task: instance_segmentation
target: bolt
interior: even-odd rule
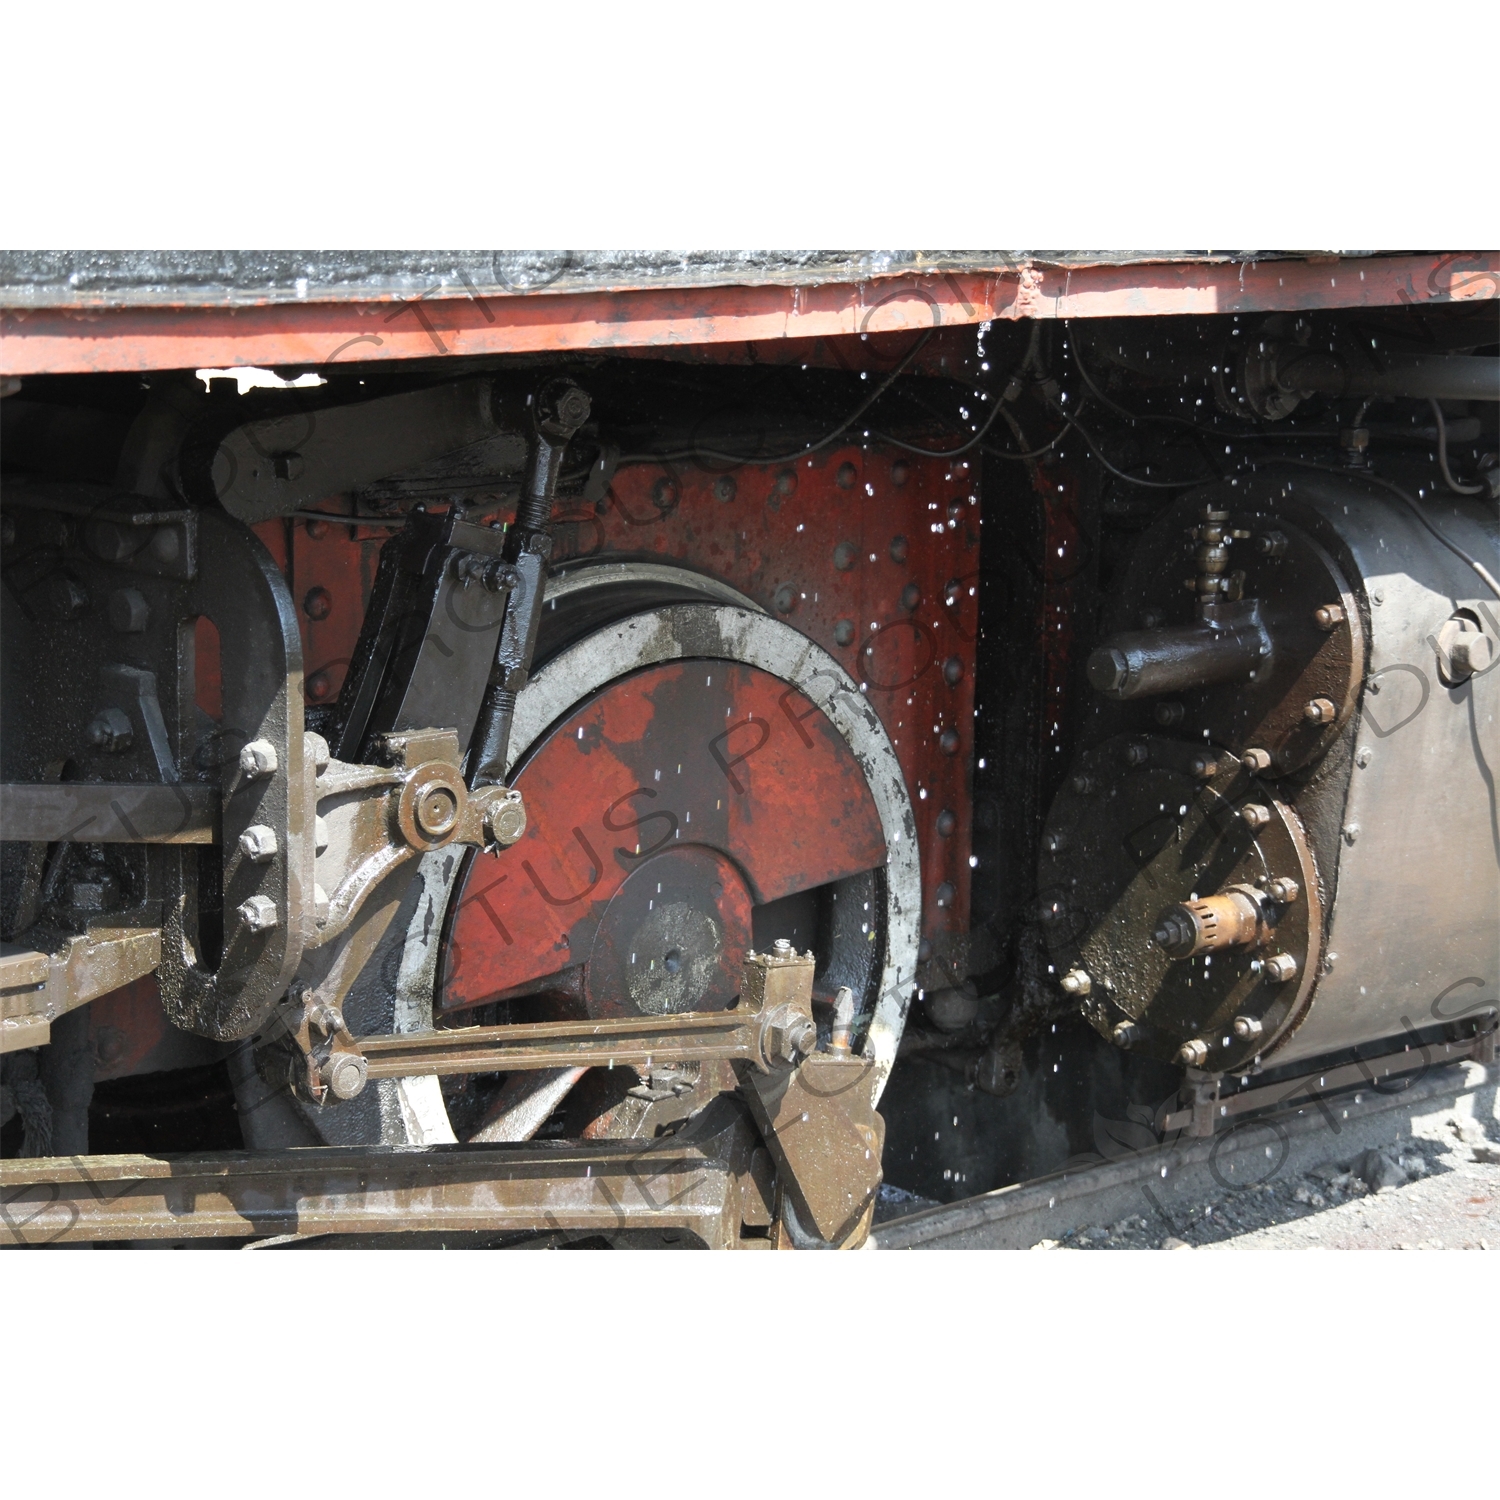
[[[784,614],[790,613],[797,603],[797,591],[789,584],[785,584],[776,590],[773,603],[778,612]]]
[[[950,908],[956,898],[956,889],[951,883],[943,882],[936,888],[935,895],[936,905],[941,908]]]
[[[1331,631],[1344,621],[1346,617],[1344,609],[1338,604],[1321,605],[1314,613],[1314,619],[1316,624],[1325,631]]]
[[[1373,758],[1373,751],[1368,747],[1360,747],[1357,751],[1355,757],[1356,765],[1362,769],[1368,767]]]
[[[1286,534],[1273,530],[1260,535],[1256,542],[1257,549],[1264,557],[1279,558],[1286,554],[1289,545]]]
[[[1170,727],[1181,723],[1185,716],[1185,707],[1181,702],[1163,701],[1154,705],[1153,714],[1156,723],[1164,727]]]
[[[1297,900],[1300,893],[1300,887],[1297,881],[1288,877],[1279,877],[1269,881],[1265,888],[1266,895],[1272,900],[1282,904],[1288,904]]]
[[[786,957],[790,955],[792,951],[792,944],[788,939],[782,938],[777,938],[773,944],[773,949],[776,956],[781,957]]]
[[[537,395],[534,406],[537,427],[547,438],[565,441],[588,420],[591,409],[590,397],[580,387],[565,379],[549,381]]]
[[[1091,993],[1092,987],[1091,976],[1084,970],[1075,968],[1068,971],[1059,981],[1061,989],[1068,995],[1081,998]]]
[[[335,1053],[321,1070],[323,1079],[329,1091],[339,1100],[347,1100],[357,1096],[365,1088],[368,1072],[368,1063],[363,1056],[347,1053]]]
[[[1200,779],[1207,780],[1212,779],[1218,772],[1219,764],[1215,756],[1207,753],[1200,753],[1195,755],[1191,763],[1191,769],[1194,776]]]
[[[1128,678],[1129,663],[1123,652],[1113,648],[1099,648],[1090,654],[1087,660],[1086,669],[1089,681],[1096,690],[1107,693],[1117,692],[1123,688]]]
[[[1261,1036],[1263,1032],[1263,1023],[1257,1018],[1246,1015],[1235,1017],[1232,1028],[1235,1035],[1242,1040],[1250,1040]]]
[[[245,857],[255,863],[264,863],[274,858],[278,851],[278,841],[275,831],[267,825],[252,825],[244,830],[239,837],[238,846]]]
[[[1239,814],[1242,821],[1252,830],[1257,831],[1270,823],[1272,818],[1270,810],[1262,804],[1248,803],[1241,807]]]
[[[955,730],[950,728],[943,731],[939,738],[939,748],[945,754],[950,756],[957,753],[960,743],[959,736]]]
[[[1199,1068],[1208,1060],[1210,1049],[1202,1039],[1194,1039],[1182,1044],[1176,1055],[1178,1063],[1184,1067]]]
[[[1066,832],[1062,830],[1049,831],[1044,837],[1043,844],[1045,849],[1050,853],[1058,853],[1067,847],[1069,841]]]
[[[314,843],[315,853],[322,853],[327,849],[329,842],[329,828],[326,818],[320,815],[314,815]]]
[[[326,739],[320,735],[307,730],[304,734],[304,757],[312,762],[316,774],[321,775],[329,766],[331,759],[331,753]]]
[[[1118,1023],[1112,1030],[1111,1039],[1116,1046],[1124,1049],[1128,1049],[1140,1041],[1143,1036],[1142,1028],[1134,1022],[1129,1020],[1125,1020]]]
[[[1294,978],[1298,971],[1297,960],[1290,954],[1278,953],[1262,961],[1261,973],[1272,982],[1283,983]]]
[[[1157,945],[1172,954],[1185,954],[1192,950],[1197,938],[1197,931],[1188,913],[1180,908],[1170,908],[1160,916],[1152,936]]]
[[[99,711],[86,728],[86,737],[91,745],[107,753],[120,753],[129,749],[133,742],[133,727],[130,719],[120,708],[110,707]]]
[[[956,829],[958,821],[956,815],[952,810],[944,809],[940,813],[936,821],[936,827],[939,835],[945,838],[951,836]]]
[[[240,772],[249,780],[263,779],[275,774],[280,764],[276,748],[268,739],[256,739],[243,746],[239,756]]]
[[[526,813],[520,792],[512,789],[503,800],[493,804],[486,815],[485,830],[489,841],[504,848],[517,842],[524,833],[527,825]]]
[[[852,643],[854,636],[854,628],[852,622],[847,619],[841,619],[835,623],[833,635],[836,643],[842,647],[847,647]]]
[[[279,918],[275,902],[263,895],[255,895],[240,904],[236,910],[245,927],[252,933],[259,933],[271,930],[278,926]]]
[[[713,493],[716,500],[722,503],[729,503],[734,499],[737,488],[735,479],[730,475],[721,475],[713,484]]]
[[[1072,787],[1075,792],[1081,795],[1090,795],[1096,790],[1096,782],[1093,777],[1085,773],[1079,773],[1072,778]]]
[[[1357,840],[1361,831],[1360,825],[1356,821],[1343,826],[1342,833],[1346,843],[1352,846]]]
[[[856,482],[857,473],[853,463],[846,462],[840,465],[835,477],[838,487],[842,489],[851,489]]]
[[[898,564],[906,563],[909,553],[909,545],[907,539],[904,535],[899,535],[892,538],[889,547],[889,554],[892,561]]]
[[[1272,756],[1268,751],[1258,748],[1248,748],[1241,757],[1242,764],[1253,775],[1262,775],[1272,767]]]
[[[1463,679],[1485,671],[1492,665],[1495,657],[1494,643],[1488,635],[1476,632],[1468,632],[1457,637],[1449,651],[1449,674],[1456,679]]]
[[[111,627],[117,632],[127,634],[143,633],[146,629],[149,619],[149,607],[143,595],[136,589],[119,589],[112,592],[108,600],[107,613]]]
[[[1145,743],[1136,742],[1127,746],[1124,752],[1124,760],[1126,765],[1130,767],[1139,767],[1148,763],[1150,759],[1150,749]]]
[[[848,571],[852,569],[858,554],[858,549],[850,542],[846,540],[837,544],[833,553],[834,566],[841,571]]]
[[[1337,708],[1331,700],[1319,697],[1312,700],[1304,706],[1303,717],[1314,724],[1331,724],[1337,719]]]
[[[326,588],[314,587],[306,593],[303,603],[304,612],[312,620],[321,621],[328,617],[332,609],[332,596]]]
[[[956,686],[963,678],[963,665],[961,659],[956,656],[950,656],[945,661],[943,667],[943,675],[946,682],[951,686]]]

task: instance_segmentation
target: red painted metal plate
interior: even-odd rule
[[[719,923],[726,962],[737,932],[748,942],[748,911],[741,916],[734,883],[742,879],[747,897],[760,904],[885,864],[886,840],[864,775],[845,741],[816,706],[790,685],[751,666],[719,660],[695,660],[654,666],[611,685],[553,729],[531,753],[514,781],[526,797],[529,828],[519,844],[501,854],[473,856],[463,880],[446,948],[441,1007],[450,1010],[483,1003],[591,961],[595,950],[619,972],[623,944],[655,914],[649,882],[662,883],[664,901],[683,903]],[[724,855],[733,873],[693,880],[681,857],[691,846]],[[609,999],[589,975],[591,1010],[608,1009]],[[610,911],[619,897],[635,905],[646,891],[645,913]],[[690,894],[716,882],[724,887],[719,896]],[[688,879],[687,895],[666,890]],[[660,863],[661,874],[632,880]]]

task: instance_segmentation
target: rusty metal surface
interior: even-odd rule
[[[1267,311],[1494,299],[1500,280],[1500,256],[1487,252],[1223,263],[1102,265],[1052,268],[1038,265],[831,281],[819,284],[638,289],[490,296],[429,279],[432,296],[240,307],[13,308],[0,315],[0,374],[328,364],[334,361],[444,357],[878,333],[1022,318],[1078,318]]]
[[[758,1018],[752,1014],[723,1011],[664,1016],[627,1016],[599,1020],[450,1028],[434,1031],[359,1038],[358,1045],[368,1061],[371,1079],[481,1072],[526,1071],[576,1067],[649,1067],[710,1058],[747,1059],[755,1057]]]
[[[969,923],[971,829],[968,771],[973,745],[974,680],[971,668],[978,631],[979,541],[978,467],[968,457],[946,460],[851,444],[836,446],[792,463],[725,465],[639,463],[617,471],[601,502],[568,504],[559,513],[555,559],[562,567],[622,555],[679,565],[724,581],[821,646],[849,673],[886,728],[910,790],[922,863],[924,960],[933,966],[918,982],[931,989],[963,979]]]
[[[1023,266],[1067,269],[1157,263],[1240,264],[1260,259],[1290,261],[1297,257],[1273,252],[1152,251],[752,250],[621,250],[109,251],[0,251],[0,306],[253,305],[315,301],[376,301],[415,296],[504,296],[653,287],[668,291],[707,286],[814,285],[898,274],[1019,269]]]
[[[1202,1040],[1210,1055],[1194,1065],[1219,1072],[1248,1067],[1297,1021],[1310,993],[1321,949],[1322,924],[1316,871],[1296,814],[1228,752],[1162,737],[1120,736],[1084,753],[1050,813],[1039,870],[1044,928],[1058,978],[1076,971],[1090,976],[1082,1008],[1097,1030],[1110,1037],[1123,1022],[1138,1028],[1129,1045],[1170,1061],[1184,1044]],[[1153,936],[1163,912],[1175,905],[1243,884],[1263,883],[1290,876],[1300,887],[1296,899],[1270,907],[1274,923],[1255,945],[1175,960]],[[1291,955],[1298,965],[1291,980],[1271,983],[1263,962],[1277,952]],[[1267,822],[1255,829],[1241,815],[1248,804],[1265,809]],[[1216,762],[1212,776],[1198,775],[1193,762],[1204,755]],[[1258,1028],[1242,1036],[1233,1026],[1237,1018],[1251,1018]]]
[[[1497,802],[1497,725],[1500,721],[1500,672],[1493,667],[1452,686],[1442,682],[1436,641],[1443,625],[1460,609],[1500,637],[1500,605],[1463,561],[1443,547],[1396,498],[1355,476],[1326,476],[1302,470],[1284,476],[1343,538],[1369,606],[1370,658],[1356,717],[1347,797],[1338,811],[1337,894],[1330,922],[1328,963],[1306,1021],[1284,1048],[1287,1058],[1316,1057],[1371,1036],[1403,1035],[1405,1028],[1460,1021],[1500,1005],[1500,954],[1495,913],[1500,910],[1500,806]],[[1428,519],[1472,555],[1493,560],[1500,542],[1494,511],[1479,500],[1429,494],[1422,501]],[[1415,464],[1407,492],[1429,481]]]
[[[158,929],[100,928],[69,938],[57,952],[51,954],[5,946],[0,956],[0,1053],[48,1043],[51,1023],[63,1014],[154,972],[161,957],[161,935]]]
[[[641,1010],[713,1008],[731,999],[749,937],[749,903],[765,902],[885,864],[885,841],[865,778],[843,738],[799,691],[761,671],[723,660],[666,663],[620,681],[554,728],[513,779],[528,801],[529,827],[518,846],[500,856],[475,856],[457,901],[442,994],[445,1012],[487,1001],[582,964],[592,1014],[608,1014],[632,1003]]]
[[[69,782],[63,783],[8,783],[0,785],[0,834],[16,841],[171,844],[211,844],[217,841],[219,794],[215,787],[194,783],[172,783],[156,786],[128,783]]]
[[[1100,651],[1119,646],[1129,658],[1154,641],[1183,646],[1169,666],[1181,680],[1146,689],[1159,697],[1171,692],[1181,707],[1181,731],[1194,737],[1209,729],[1212,741],[1240,754],[1255,746],[1271,754],[1273,775],[1294,771],[1320,758],[1346,728],[1356,702],[1367,649],[1360,601],[1328,551],[1298,525],[1296,494],[1289,496],[1284,483],[1257,474],[1229,485],[1198,491],[1174,505],[1139,542],[1119,591],[1110,637]],[[1242,601],[1206,604],[1214,619],[1193,620],[1193,595],[1184,585],[1194,580],[1194,523],[1207,507],[1229,512],[1227,527],[1247,533],[1226,547]],[[1194,631],[1223,640],[1244,638],[1249,654],[1233,655],[1228,667],[1199,659],[1187,646]],[[1333,704],[1335,715],[1315,721],[1308,716],[1309,705],[1321,698]],[[1326,628],[1318,622],[1317,611],[1336,605],[1338,620]],[[1128,722],[1118,710],[1102,710],[1100,721],[1118,726]],[[1262,637],[1270,655],[1256,660],[1254,641]],[[1135,722],[1145,725],[1150,719],[1138,711]]]
[[[742,1195],[751,1192],[752,1133],[742,1107],[726,1099],[671,1136],[655,1140],[437,1147],[306,1148],[282,1152],[236,1152],[194,1157],[144,1156],[33,1159],[0,1162],[0,1244],[40,1246],[101,1241],[180,1240],[351,1233],[399,1234],[436,1231],[556,1231],[605,1236],[643,1229],[684,1231],[706,1247],[726,1248],[738,1243]]]

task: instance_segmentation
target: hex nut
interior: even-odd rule
[[[1121,1020],[1112,1030],[1111,1037],[1113,1044],[1122,1049],[1128,1049],[1138,1043],[1142,1038],[1142,1029],[1136,1022],[1129,1020]]]
[[[1344,621],[1346,617],[1345,612],[1341,605],[1334,604],[1320,606],[1314,613],[1314,619],[1316,624],[1325,631],[1331,631]]]
[[[1210,780],[1218,773],[1219,765],[1217,758],[1209,753],[1200,753],[1193,758],[1191,769],[1194,776],[1203,780]]]
[[[1153,709],[1153,717],[1156,723],[1164,727],[1170,727],[1181,723],[1185,716],[1185,706],[1179,701],[1163,701],[1157,703]]]
[[[1337,718],[1337,707],[1331,700],[1321,697],[1312,699],[1304,708],[1303,715],[1309,722],[1320,725],[1333,723]]]
[[[276,747],[267,739],[256,739],[245,744],[240,751],[239,760],[240,771],[247,779],[256,780],[274,775],[280,766]]]
[[[1125,765],[1132,767],[1139,767],[1148,763],[1150,759],[1150,750],[1146,744],[1137,742],[1126,747],[1124,754]]]
[[[1270,880],[1265,888],[1266,895],[1272,900],[1282,904],[1288,904],[1297,900],[1300,893],[1299,882],[1289,877],[1280,877]]]
[[[1065,973],[1059,982],[1062,990],[1070,996],[1081,998],[1090,994],[1092,990],[1092,978],[1085,970],[1074,968]]]
[[[1297,961],[1291,954],[1279,953],[1263,960],[1261,972],[1266,978],[1276,983],[1284,983],[1295,977],[1298,971]]]
[[[1208,1045],[1201,1039],[1193,1039],[1183,1044],[1179,1049],[1176,1056],[1178,1063],[1184,1067],[1199,1068],[1208,1060],[1210,1053]]]
[[[1242,1015],[1235,1018],[1232,1028],[1235,1036],[1242,1040],[1252,1040],[1262,1035],[1264,1029],[1263,1024],[1258,1018],[1246,1015]]]
[[[110,595],[107,606],[108,619],[112,628],[121,634],[133,634],[145,632],[149,621],[149,605],[139,590],[127,588],[114,590]]]
[[[257,824],[247,827],[239,836],[238,845],[243,855],[248,859],[256,863],[264,863],[274,858],[278,851],[278,840],[275,832],[270,826]]]
[[[1267,751],[1260,748],[1248,748],[1241,757],[1241,761],[1244,766],[1251,774],[1258,775],[1263,774],[1272,767],[1272,755]]]
[[[329,1091],[336,1099],[345,1100],[354,1098],[364,1089],[368,1075],[368,1062],[363,1056],[350,1053],[335,1053],[321,1069],[322,1077]]]
[[[99,711],[87,726],[86,736],[90,745],[107,753],[121,753],[129,749],[133,742],[133,727],[129,716],[117,707],[109,707]]]
[[[1262,804],[1248,803],[1240,809],[1239,816],[1246,825],[1253,830],[1258,830],[1268,825],[1272,819],[1270,810]]]
[[[279,918],[275,902],[263,895],[255,895],[240,904],[236,910],[245,927],[251,932],[258,933],[271,930],[278,926]]]

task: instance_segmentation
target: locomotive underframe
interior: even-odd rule
[[[221,1079],[233,1093],[245,1155],[148,1166],[4,1164],[12,1240],[33,1243],[72,1204],[63,1238],[454,1232],[723,1244],[857,1243],[868,1226],[882,1151],[888,1179],[931,1198],[961,1197],[1086,1155],[1102,1118],[1200,1134],[1243,1112],[1259,1089],[1431,1042],[1492,1058],[1496,955],[1494,498],[1494,256],[1309,264],[1224,267],[960,268],[857,288],[568,291],[506,299],[468,279],[460,296],[252,306],[7,311],[6,635],[4,1031],[12,1145],[36,1154],[44,1107],[56,1152],[88,1156],[90,1097],[142,1081]],[[773,1056],[734,1002],[745,957],[781,936],[811,952],[809,1052]],[[822,1198],[750,1059],[820,1100],[845,1022],[859,1081],[829,1116],[850,1164]],[[273,364],[288,381],[249,398],[177,370]],[[554,416],[560,381],[589,392],[579,421]],[[664,968],[638,984],[628,970],[650,939]]]

